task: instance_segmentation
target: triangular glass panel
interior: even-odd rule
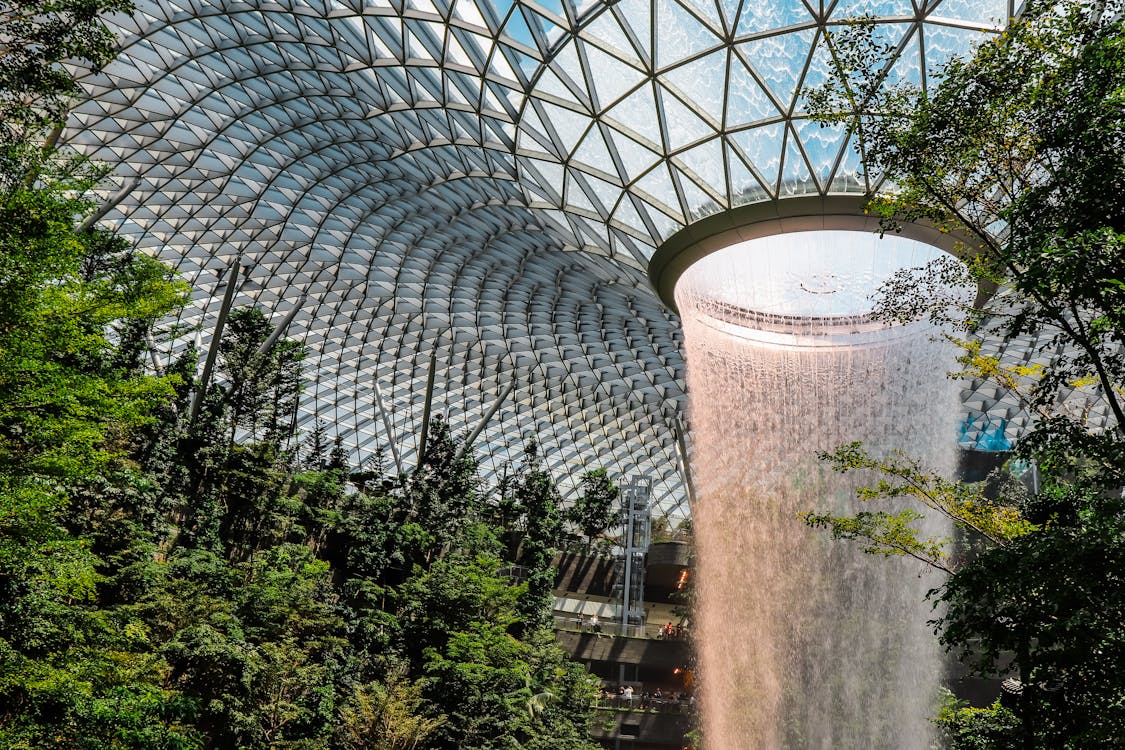
[[[500,45],[506,56],[515,63],[516,67],[522,72],[526,80],[530,81],[538,72],[541,64],[539,60],[530,56],[523,52],[507,45]]]
[[[832,178],[830,191],[836,193],[842,192],[847,193],[862,193],[866,192],[867,187],[862,176],[862,168],[860,156],[856,146],[858,140],[853,136],[843,150],[843,157]]]
[[[665,164],[661,163],[656,166],[636,183],[633,187],[649,196],[664,207],[668,211],[678,214],[680,203],[678,196]]]
[[[627,97],[618,105],[609,111],[609,116],[651,142],[655,148],[662,150],[663,141],[660,129],[660,124],[654,99],[652,85],[648,84],[639,88]]]
[[[612,144],[615,148],[625,170],[625,174],[620,175],[625,182],[630,182],[651,166],[659,157],[656,153],[618,131],[611,131]]]
[[[491,2],[483,3],[485,10],[493,14],[502,21],[514,4],[513,0],[491,0]]]
[[[590,40],[596,40],[599,45],[611,47],[619,57],[625,60],[640,66],[644,65],[639,58],[633,45],[617,21],[615,15],[610,12],[603,12],[587,25],[583,31],[582,37],[588,42],[588,48],[594,43]]]
[[[495,46],[495,41],[486,30],[476,30],[469,28],[461,28],[461,41],[468,53],[478,59],[484,60],[490,55]]]
[[[675,160],[694,175],[694,179],[699,181],[713,192],[722,195],[726,195],[726,178],[723,164],[722,139],[717,137],[709,141],[698,145],[676,156]]]
[[[440,61],[442,57],[442,47],[444,32],[440,25],[432,22],[415,21],[408,19],[405,24],[409,31],[408,35],[411,56],[427,60]]]
[[[563,153],[570,153],[585,133],[591,122],[589,118],[581,114],[544,101],[542,105],[545,118],[554,125],[554,130],[561,142]]]
[[[440,11],[431,0],[415,0],[413,3],[413,7],[424,13],[430,13],[441,16],[444,18],[446,14]]]
[[[549,12],[559,16],[564,16],[563,4],[562,0],[535,0],[535,4]],[[528,2],[530,5],[530,0],[524,0],[524,2]]]
[[[814,20],[803,3],[798,0],[787,0],[783,2],[762,2],[758,0],[743,0],[742,6],[735,33],[736,38],[757,34],[804,23],[810,23]],[[723,0],[724,7],[735,5],[734,0]],[[727,9],[727,15],[733,17],[731,11]]]
[[[532,49],[537,49],[535,40],[527,23],[522,14],[518,11],[511,13],[511,14],[503,29],[503,34],[515,41],[523,45]]]
[[[562,158],[563,154],[561,153],[558,145],[546,130],[542,123],[538,110],[541,105],[537,100],[532,100],[525,109],[521,122],[520,131],[521,135],[518,142],[518,146],[521,150],[534,151],[541,147],[545,152]]]
[[[930,18],[938,17],[962,20],[1000,28],[1007,24],[1008,6],[1008,0],[944,0],[929,14]]]
[[[762,201],[771,197],[770,193],[764,188],[759,180],[745,164],[732,147],[727,145],[725,149],[730,182],[729,202],[732,207]]]
[[[730,129],[762,120],[776,118],[780,114],[776,106],[742,62],[738,55],[732,55],[730,76],[727,93],[726,127]]]
[[[520,80],[517,75],[506,55],[500,54],[496,51],[494,51],[487,65],[490,76],[494,78],[498,76],[506,82],[516,82]],[[451,32],[450,36],[452,41],[454,34]]]
[[[811,50],[811,46],[815,35],[812,28],[765,38],[741,44],[739,48],[787,111],[791,107],[801,75]]]
[[[344,43],[351,54],[364,50],[366,46],[366,29],[361,16],[357,15],[349,15],[338,19],[333,25],[333,31],[340,42]]]
[[[370,19],[368,23],[371,33],[369,39],[370,50],[369,54],[373,60],[383,60],[401,57],[401,28],[395,30],[395,32],[389,33],[383,28],[381,22],[378,26]],[[387,41],[388,37],[393,37],[394,41]]]
[[[434,60],[434,55],[430,54],[430,49],[416,36],[411,28],[412,24],[406,24],[407,29],[404,35],[406,46],[406,60],[423,60],[429,62]]]
[[[781,159],[781,146],[784,127],[782,123],[773,124],[749,129],[730,134],[729,139],[739,147],[749,163],[768,184],[773,189],[778,179]]]
[[[902,52],[893,64],[886,79],[886,85],[891,86],[905,84],[915,87],[921,86],[921,58],[919,46],[918,35],[914,34],[904,47]],[[917,27],[910,26],[912,31]]]
[[[431,69],[423,69],[413,76],[413,80],[415,84],[415,93],[416,101],[424,101],[441,102],[443,98],[441,82],[436,79]],[[458,74],[460,78],[464,78],[465,76]]]
[[[664,89],[661,99],[666,127],[669,141],[668,145],[669,150],[673,151],[714,134],[716,130],[675,97],[672,93]]]
[[[727,90],[726,77],[726,69],[728,50],[722,49],[704,57],[669,70],[661,76],[663,82],[668,83],[676,87],[682,95],[690,100],[717,125],[722,122],[724,96]]]
[[[713,0],[679,0],[685,8],[687,8],[695,15],[702,19],[714,34],[721,36],[725,30],[722,18],[717,9]]]
[[[612,210],[613,206],[618,202],[622,194],[622,190],[620,186],[591,175],[584,175],[585,182],[590,189],[592,189],[598,200],[608,211]]]
[[[680,214],[678,209],[674,209],[675,217],[671,216],[655,205],[645,204],[645,212],[655,231],[653,239],[656,243],[661,243],[673,234],[683,228],[684,224],[683,218]]]
[[[911,0],[839,0],[831,12],[832,20],[839,20],[845,18],[852,18],[869,15],[877,18],[900,17],[915,17],[915,11]]]
[[[646,65],[652,65],[652,52],[650,43],[652,22],[652,11],[651,0],[620,0],[613,8],[613,12],[623,29],[628,29],[631,33],[631,38],[640,45],[640,52]]]
[[[803,80],[800,85],[801,89],[795,111],[804,113],[807,109],[807,99],[805,94],[807,90],[821,87],[833,77],[834,66],[831,59],[831,54],[822,34],[818,32],[814,44],[811,58]]]
[[[514,118],[518,115],[513,109],[507,97],[509,91],[503,87],[486,80],[482,91],[482,109],[487,110]]]
[[[568,170],[567,177],[567,183],[566,204],[568,208],[583,210],[602,215],[594,205],[584,190],[580,182],[574,178],[574,174],[572,170]]]
[[[801,143],[813,168],[813,173],[822,189],[826,187],[832,171],[844,142],[845,131],[843,125],[822,126],[818,123],[803,119],[793,123]]]
[[[656,9],[656,67],[662,68],[698,54],[718,45],[720,41],[719,37],[712,33],[698,20],[673,0],[654,0]]]
[[[423,110],[419,111],[418,115],[421,121],[425,123],[427,127],[427,131],[430,135],[431,139],[442,138],[446,138],[449,130],[448,119],[443,115],[442,110],[435,109],[431,110]]]
[[[475,107],[475,101],[470,104],[465,91],[463,91],[461,86],[457,85],[455,81],[450,81],[450,85],[446,86],[446,97],[448,102],[462,105]],[[469,92],[470,95],[476,92]]]
[[[596,95],[600,112],[615,105],[616,100],[641,83],[645,78],[644,74],[612,56],[589,44],[584,44],[584,50],[590,67],[591,87]]]
[[[710,194],[679,170],[675,170],[684,198],[683,210],[689,224],[723,209],[715,197]]]
[[[577,44],[566,44],[556,51],[551,61],[551,65],[575,92],[575,96],[583,100],[587,99],[585,90],[588,85],[585,73],[577,52]]]
[[[785,158],[782,169],[780,192],[783,195],[795,195],[816,194],[820,192],[812,177],[807,164],[799,149],[795,138],[792,132],[787,132]]]
[[[514,127],[506,123],[499,123],[490,119],[484,119],[482,122],[482,133],[486,135],[492,134],[487,138],[493,142],[503,144],[506,149],[511,149],[515,146],[514,139]]]
[[[540,49],[545,54],[550,52],[550,46],[549,42],[556,40],[564,34],[564,29],[557,25],[554,20],[535,12],[532,12],[528,7],[524,7],[523,11],[527,19],[529,25],[533,25],[541,32],[543,39],[540,43]]]
[[[655,250],[651,243],[651,234],[646,233],[643,239],[621,230],[613,229],[612,236],[616,242],[615,253],[613,257],[621,259],[626,264],[630,258],[638,269],[647,269]],[[666,363],[666,359],[657,354],[655,355],[662,366]],[[662,385],[655,386],[663,393]]]
[[[588,238],[593,246],[607,253],[609,244],[608,231],[603,220],[592,220],[583,216],[569,215],[571,226],[575,228],[573,232],[575,236]]]
[[[923,25],[924,43],[924,53],[926,57],[927,86],[932,87],[940,81],[942,67],[951,59],[956,56],[964,58],[970,56],[976,45],[983,41],[992,37],[981,32],[972,30],[927,23]]]
[[[588,132],[580,145],[574,153],[572,159],[582,164],[602,172],[612,175],[617,173],[614,163],[598,128],[593,126]]]
[[[399,90],[398,85],[401,85],[401,82],[395,81],[392,83],[390,75],[383,80],[388,84],[385,89],[386,95],[389,105],[400,104],[404,103],[403,93]]]
[[[901,22],[899,23],[889,22],[877,24],[873,31],[873,40],[881,46],[892,48],[897,48],[902,42],[905,36],[911,33],[917,28],[917,24],[909,22]]]
[[[545,66],[542,70],[539,78],[536,83],[535,87],[536,93],[541,93],[553,96],[564,101],[570,102],[575,100],[574,94],[563,82],[549,66]]]
[[[627,194],[619,201],[618,205],[611,218],[638,232],[647,234],[647,229],[640,215],[634,207]]]

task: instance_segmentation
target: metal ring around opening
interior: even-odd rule
[[[650,282],[660,299],[673,311],[677,311],[674,295],[676,284],[684,272],[701,258],[738,243],[770,236],[807,231],[838,230],[875,233],[881,230],[879,218],[865,211],[869,199],[860,195],[834,195],[790,198],[741,206],[696,222],[675,233],[657,249],[649,263]],[[968,236],[943,231],[931,225],[919,222],[902,224],[899,236],[924,243],[960,258],[974,256],[980,244]],[[982,305],[995,290],[982,286],[978,288],[976,304]]]

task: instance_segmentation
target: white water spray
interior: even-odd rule
[[[875,455],[897,448],[949,472],[954,458],[955,397],[945,374],[951,356],[926,327],[884,328],[866,319],[867,295],[896,268],[919,265],[938,251],[907,241],[881,242],[863,235],[819,232],[754,242],[707,257],[685,272],[675,291],[685,331],[696,500],[693,509],[699,583],[696,617],[704,737],[709,750],[925,750],[933,739],[929,724],[941,675],[941,653],[927,620],[933,617],[924,595],[941,580],[917,561],[866,556],[857,547],[804,527],[797,514],[802,511],[849,513],[861,509],[853,491],[864,479],[833,473],[815,454],[858,439]],[[941,524],[930,519],[928,532],[943,534]]]

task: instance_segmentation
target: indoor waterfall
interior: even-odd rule
[[[826,532],[807,529],[797,515],[804,510],[851,512],[859,508],[853,492],[864,478],[838,474],[817,459],[816,453],[858,439],[877,456],[896,448],[948,473],[954,460],[955,390],[945,376],[953,355],[925,325],[886,328],[867,319],[868,294],[897,267],[920,265],[938,252],[918,243],[881,241],[867,235],[819,232],[770,238],[711,255],[688,270],[677,285],[676,300],[683,320],[687,355],[698,588],[695,611],[704,740],[708,749],[923,750],[931,745],[930,724],[942,671],[941,651],[927,621],[934,616],[924,596],[941,578],[916,560],[865,556],[857,544],[832,540]],[[949,529],[929,518],[927,531],[945,536]]]

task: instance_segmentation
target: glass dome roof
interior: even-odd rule
[[[137,178],[139,186],[104,219],[142,248],[174,265],[196,291],[183,317],[195,333],[170,344],[169,356],[195,339],[205,349],[214,330],[222,282],[232,263],[243,267],[235,305],[259,304],[278,322],[299,307],[286,334],[305,342],[311,354],[300,419],[306,430],[318,418],[342,434],[356,463],[393,441],[405,469],[413,465],[419,423],[427,398],[462,432],[470,432],[502,395],[507,395],[475,446],[487,478],[530,433],[538,436],[559,477],[575,477],[583,467],[651,478],[656,509],[674,520],[688,514],[681,424],[684,384],[678,319],[657,300],[646,279],[647,262],[661,241],[699,217],[743,204],[862,189],[844,133],[812,124],[802,115],[801,89],[826,75],[819,39],[833,25],[860,14],[876,15],[899,54],[891,75],[925,82],[951,53],[963,51],[1015,11],[1009,0],[620,0],[615,3],[562,0],[137,0],[135,14],[116,18],[124,50],[114,64],[82,81],[88,96],[73,115],[67,143],[116,167],[107,195]]]

